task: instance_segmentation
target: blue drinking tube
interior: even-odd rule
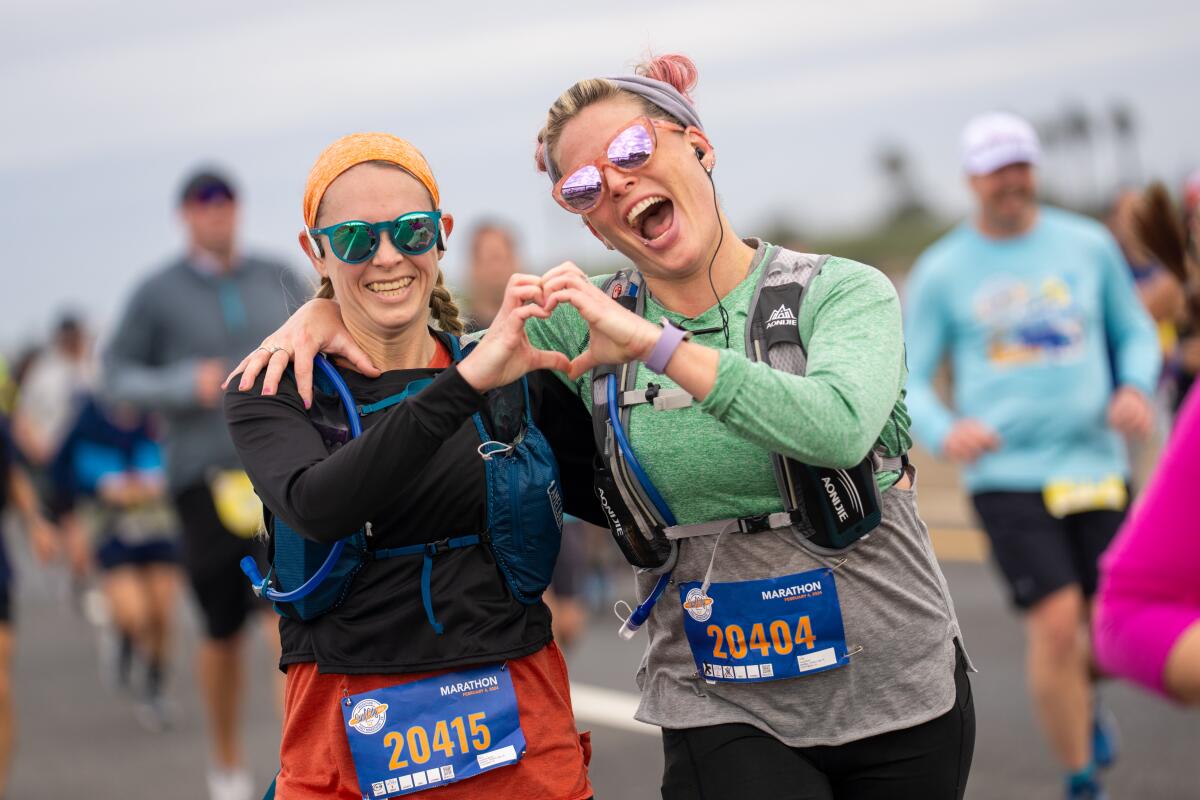
[[[643,489],[668,526],[675,526],[676,520],[668,505],[654,486],[637,459],[629,443],[619,419],[617,399],[617,377],[611,374],[608,378],[607,393],[609,418],[617,444],[630,471]],[[631,640],[648,618],[653,608],[665,590],[672,574],[668,572],[661,575],[647,598],[635,608],[619,629],[618,634],[622,639]]]
[[[314,574],[300,586],[287,592],[281,592],[269,587],[270,576],[264,578],[253,556],[246,556],[240,562],[241,569],[250,581],[256,595],[277,602],[292,602],[304,598],[318,587],[333,569],[344,547],[344,540],[338,540],[332,546],[325,560]],[[319,354],[314,360],[314,365],[329,379],[345,410],[349,424],[351,438],[357,438],[362,432],[361,422],[352,396],[346,384],[334,367],[330,364],[324,355]]]

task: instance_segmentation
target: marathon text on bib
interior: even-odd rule
[[[515,693],[508,668],[500,665],[457,672],[347,697],[341,701],[345,728],[363,800],[400,796],[470,778],[495,768],[516,764],[526,753],[526,741],[521,729]]]
[[[697,667],[698,675],[708,682],[758,682],[786,679],[844,666],[848,661],[842,616],[832,569],[824,568],[782,577],[711,585],[705,595],[699,582],[682,583],[680,587],[684,627]]]

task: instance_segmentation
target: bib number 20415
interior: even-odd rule
[[[484,752],[491,746],[491,732],[485,723],[486,712],[478,712],[465,716],[457,716],[449,720],[438,720],[434,726],[432,736],[423,725],[413,725],[405,731],[390,731],[383,737],[382,746],[392,749],[388,768],[393,771],[407,769],[411,764],[420,765],[427,764],[434,753],[439,753],[447,759],[453,758],[457,753]]]

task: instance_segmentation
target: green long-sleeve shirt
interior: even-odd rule
[[[798,574],[834,563],[810,552],[786,529],[752,535],[705,536],[680,540],[672,583],[647,620],[648,644],[637,678],[642,692],[637,719],[672,729],[729,723],[752,724],[792,746],[834,745],[920,724],[946,712],[954,702],[954,640],[960,636],[949,593],[916,510],[915,486],[895,489],[896,475],[880,475],[884,516],[879,528],[839,559],[835,578],[847,639],[857,652],[846,667],[779,683],[706,685],[684,634],[679,587],[689,581],[733,582]],[[698,336],[700,343],[721,350],[717,379],[706,400],[683,409],[658,411],[647,405],[635,405],[630,416],[629,437],[638,458],[682,525],[782,510],[769,455],[773,450],[812,464],[847,467],[858,463],[878,441],[890,456],[903,452],[910,444],[902,387],[906,378],[899,302],[891,283],[877,270],[845,259],[830,258],[812,282],[797,323],[808,354],[807,376],[794,376],[751,361],[744,354],[745,321],[755,286],[771,250],[751,239],[757,251],[750,274],[722,300],[730,316],[728,349],[721,332]],[[576,356],[586,347],[587,326],[574,309],[560,306],[548,320],[533,320],[526,328],[534,345]],[[654,321],[664,316],[691,329],[720,325],[716,306],[691,320],[665,309],[649,297],[644,315]],[[673,381],[641,369],[636,384],[643,389],[649,380],[672,389]],[[646,597],[658,578],[637,572],[638,597]],[[583,401],[591,403],[590,377],[582,377],[575,386]]]
[[[878,441],[889,455],[898,455],[910,447],[909,420],[903,401],[905,376],[900,306],[893,284],[880,271],[847,259],[830,257],[812,282],[797,322],[809,357],[806,376],[791,375],[750,360],[745,354],[744,333],[750,301],[770,246],[749,240],[758,249],[749,274],[722,300],[730,316],[729,350],[720,331],[694,337],[698,343],[722,350],[715,387],[703,401],[683,410],[655,411],[648,404],[633,408],[629,426],[630,442],[648,474],[682,525],[782,509],[769,454],[781,452],[807,464],[847,468],[858,464]],[[558,350],[573,358],[586,347],[587,325],[572,306],[561,305],[548,320],[532,319],[526,328],[535,347]],[[690,319],[664,308],[650,296],[646,299],[645,318],[656,321],[664,316],[691,330],[721,325],[717,305]],[[639,369],[637,385],[643,389],[650,380],[669,389],[677,386],[670,378]],[[590,375],[585,375],[574,384],[584,403],[591,403]],[[896,482],[895,472],[878,476],[881,491]]]

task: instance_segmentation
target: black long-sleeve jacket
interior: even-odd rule
[[[348,369],[339,369],[358,404],[371,404],[401,391],[413,380],[434,376],[433,383],[398,404],[363,417],[364,434],[330,453],[309,412],[305,410],[289,370],[275,396],[261,396],[261,380],[248,392],[229,391],[224,399],[227,419],[238,454],[266,508],[304,536],[324,542],[342,538],[372,522],[372,548],[390,548],[482,532],[486,529],[485,465],[477,451],[481,441],[470,415],[482,410],[486,424],[491,425],[488,399],[473,389],[452,366],[444,370],[399,370],[372,380]],[[550,615],[544,604],[524,605],[513,598],[486,546],[449,550],[435,557],[431,580],[433,607],[445,633],[437,635],[426,619],[419,586],[422,556],[370,560],[355,578],[352,591],[339,607],[309,622],[281,617],[282,665],[315,661],[322,672],[356,674],[415,672],[521,657],[541,648],[550,641]],[[554,374],[543,372],[529,375],[530,402],[536,426],[545,434],[558,459],[566,513],[603,524],[592,490],[593,444],[590,419],[576,396]],[[333,398],[318,399],[318,411],[344,416]]]

